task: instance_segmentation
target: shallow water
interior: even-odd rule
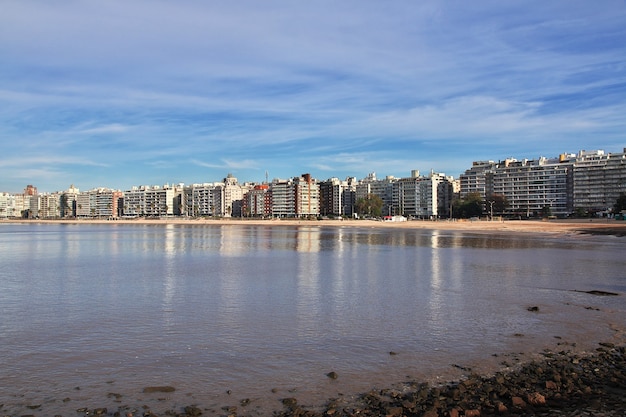
[[[0,226],[0,363],[0,413],[7,414],[74,415],[77,408],[145,404],[155,411],[197,404],[219,413],[222,405],[237,405],[242,398],[252,399],[246,409],[260,413],[280,407],[279,398],[296,396],[302,404],[317,405],[329,397],[354,394],[413,378],[440,382],[463,375],[453,364],[479,371],[495,370],[508,352],[531,353],[576,343],[577,349],[591,348],[599,341],[621,340],[626,323],[626,239],[607,236],[470,234],[452,231],[326,227],[239,226],[4,224]],[[144,386],[174,385],[175,393],[142,394]],[[571,290],[619,292],[623,295],[602,297]],[[332,370],[340,376],[335,381],[325,376]],[[124,395],[118,404],[110,392]],[[539,306],[539,312],[528,312],[528,306]]]

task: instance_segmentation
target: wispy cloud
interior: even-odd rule
[[[471,164],[472,159],[496,159],[523,153],[526,158],[548,153],[607,147],[624,144],[626,101],[626,26],[626,10],[620,1],[609,1],[601,7],[587,2],[491,1],[463,4],[434,1],[381,3],[367,0],[336,3],[242,2],[228,3],[124,1],[43,3],[27,0],[5,3],[0,18],[0,87],[0,136],[3,161],[21,161],[26,154],[48,168],[58,161],[60,178],[30,171],[39,188],[59,189],[74,181],[81,187],[106,186],[122,188],[145,181],[218,180],[231,171],[243,180],[256,179],[269,169],[273,176],[286,177],[309,170],[316,176],[362,176],[373,169],[380,175],[435,168],[457,175]],[[13,172],[21,166],[14,162],[0,166],[0,189],[24,188]]]

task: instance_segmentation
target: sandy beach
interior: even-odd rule
[[[53,223],[76,224],[139,224],[162,225],[174,224],[179,225],[257,225],[274,227],[287,226],[348,227],[375,228],[429,229],[438,230],[454,230],[479,233],[491,232],[506,233],[510,232],[519,233],[538,233],[561,234],[590,233],[622,236],[626,235],[626,221],[607,219],[527,220],[463,220],[416,220],[399,222],[368,220],[318,220],[296,219],[252,219],[230,218],[211,219],[205,218],[187,218],[173,217],[156,219],[147,218],[105,220],[96,219],[38,220],[2,220],[0,223]]]

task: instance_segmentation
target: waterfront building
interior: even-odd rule
[[[4,192],[0,192],[0,218],[5,218],[12,217],[13,212],[12,208],[14,204],[14,200],[12,195],[8,193]],[[11,212],[10,210],[11,207]]]
[[[461,174],[459,179],[460,185],[459,193],[461,198],[466,198],[469,193],[479,193],[483,198],[488,194],[487,187],[487,173],[491,172],[496,167],[496,163],[493,161],[474,161],[472,167]]]
[[[376,177],[376,173],[372,172],[367,177],[363,179],[356,185],[355,194],[355,201],[367,197],[370,193],[377,196],[383,201],[382,211],[383,215],[388,215],[399,214],[394,212],[393,213],[394,203],[393,205],[394,197],[393,195],[394,191],[394,184],[397,180],[392,176],[387,176],[382,180],[378,180]]]
[[[255,186],[244,195],[242,206],[242,212],[244,217],[261,217],[263,218],[271,216],[272,212],[272,194],[270,191],[268,184],[260,184]]]
[[[319,183],[320,191],[320,214],[326,216],[330,215],[343,216],[352,216],[354,212],[357,179],[353,177],[349,177],[343,181],[336,178],[331,178],[325,181]]]
[[[573,201],[574,210],[580,214],[606,214],[610,213],[620,194],[626,192],[626,147],[622,153],[606,153],[602,150],[590,151],[580,151],[573,160]]]
[[[170,186],[167,184],[162,187],[158,186],[147,187],[144,189],[145,197],[145,215],[158,217],[163,216],[171,216],[178,212],[180,199],[180,192],[177,187]]]
[[[81,192],[76,195],[76,217],[83,218],[111,218],[118,217],[122,211],[123,195],[122,191],[105,188],[96,188],[88,191]]]
[[[420,176],[418,170],[411,171],[411,177],[403,178],[398,179],[394,184],[393,195],[394,207],[393,211],[407,217],[429,218],[438,217],[448,217],[450,212],[450,207],[452,200],[452,180],[444,174],[431,172],[428,176]]]
[[[566,157],[549,159],[542,157],[536,160],[522,160],[508,159],[499,163],[486,174],[487,182],[486,193],[484,197],[487,204],[493,195],[504,196],[508,202],[507,213],[526,217],[539,215],[548,213],[552,215],[564,217],[572,212],[572,204],[571,179],[572,165]]]
[[[295,177],[293,180],[295,195],[294,202],[295,200],[295,214],[297,217],[310,216],[316,216],[320,214],[319,197],[319,184],[308,173],[303,175],[300,177]]]
[[[290,179],[285,180],[281,179],[274,179],[270,185],[271,198],[272,204],[272,216],[277,217],[295,217],[295,193],[293,187],[293,181]]]
[[[124,216],[128,216],[132,217],[143,216],[146,214],[146,201],[145,194],[146,186],[133,186],[130,190],[124,191],[123,204],[123,212]]]
[[[193,184],[189,186],[183,187],[182,197],[181,214],[194,217],[203,216],[211,216],[215,214],[216,200],[216,194],[218,202],[221,198],[221,190],[215,190],[221,185],[218,183],[204,183],[202,184]]]
[[[37,194],[37,212],[36,217],[43,219],[55,219],[60,218],[61,208],[61,194],[56,193]]]
[[[315,216],[319,215],[319,184],[308,174],[304,174],[300,177],[294,177],[287,180],[278,179],[274,179],[270,185],[271,198],[272,204],[272,216],[277,217],[296,217]]]
[[[61,192],[60,210],[60,216],[64,218],[71,217],[76,217],[76,204],[77,198],[80,192],[78,188],[77,188],[72,184],[67,190],[62,193]]]

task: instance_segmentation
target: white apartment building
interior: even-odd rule
[[[626,147],[622,153],[606,153],[602,150],[590,151],[580,151],[573,160],[573,192],[574,210],[593,213],[606,213],[611,212],[613,206],[621,193],[626,193]]]
[[[372,194],[377,196],[382,199],[383,204],[382,211],[383,215],[393,215],[398,213],[393,212],[394,206],[394,183],[398,180],[392,176],[387,176],[382,180],[378,180],[375,173],[370,173],[366,178],[362,180],[356,185],[355,196],[355,201],[367,197],[367,195]]]
[[[303,176],[294,178],[293,180],[295,195],[295,213],[297,217],[308,216],[316,216],[320,214],[319,197],[319,184],[308,174],[303,174]]]
[[[31,202],[34,196],[29,196],[22,194],[14,194],[1,192],[0,195],[0,218],[10,218],[21,217],[24,215],[24,211],[30,209]]]
[[[460,185],[460,197],[464,198],[471,193],[477,193],[484,197],[488,194],[486,179],[486,174],[495,168],[498,165],[493,161],[474,161],[472,167],[461,174],[459,179]]]
[[[120,209],[119,205],[123,195],[121,191],[104,188],[97,188],[84,192],[80,192],[75,196],[76,216],[80,218],[106,218],[117,217],[120,213]]]
[[[508,159],[501,163],[487,174],[487,192],[485,196],[486,202],[491,194],[503,195],[509,203],[508,212],[526,216],[537,215],[549,208],[553,215],[564,216],[572,212],[571,201],[571,164],[565,159],[548,159],[543,157],[536,160],[526,160],[518,161],[514,159]]]
[[[320,190],[319,185],[316,180],[312,179],[309,173],[299,177],[294,177],[288,180],[274,179],[270,185],[272,211],[272,215],[276,217],[292,217],[315,216],[320,215],[320,204],[319,206]]]
[[[405,216],[412,216],[422,218],[449,216],[449,211],[452,199],[452,180],[443,174],[431,172],[428,176],[420,176],[419,171],[414,170],[411,177],[398,179],[394,184],[394,211]]]
[[[296,215],[295,208],[295,194],[292,179],[285,180],[279,179],[274,179],[270,185],[270,189],[272,202],[272,216],[277,217],[293,217]]]
[[[57,193],[50,194],[38,194],[38,204],[37,217],[44,219],[55,219],[60,218],[61,208],[61,195]]]
[[[194,217],[203,216],[210,216],[214,215],[217,206],[221,205],[221,183],[204,183],[202,184],[193,184],[183,188],[181,214]]]
[[[14,217],[13,213],[14,199],[12,195],[8,193],[4,192],[0,192],[0,218]]]

